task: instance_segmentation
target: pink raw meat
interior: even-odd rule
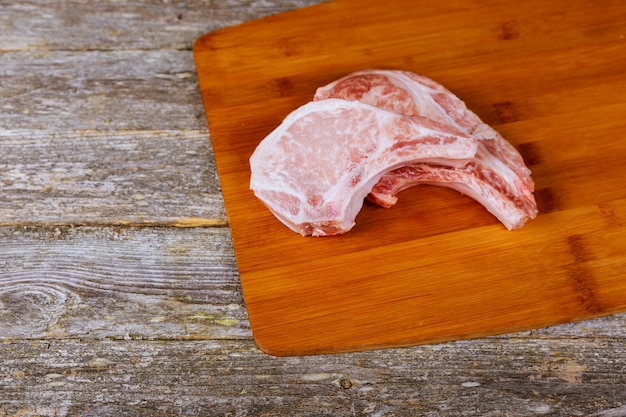
[[[400,168],[383,176],[368,195],[368,199],[384,207],[389,207],[396,203],[398,192],[416,184],[429,184],[449,187],[468,195],[482,204],[510,230],[521,228],[527,220],[536,217],[537,209],[533,193],[535,187],[529,171],[517,150],[493,129],[484,123],[457,97],[442,86],[426,77],[405,71],[383,70],[369,70],[353,73],[317,90],[315,100],[338,98],[363,102],[404,115],[419,115],[449,126],[474,137],[478,140],[478,150],[472,162],[462,168],[454,170],[444,166],[428,165],[418,165]]]
[[[366,196],[385,173],[408,164],[429,163],[457,167],[465,165],[476,154],[477,140],[452,128],[421,117],[407,117],[363,103],[338,99],[309,102],[289,114],[280,125],[259,144],[250,159],[251,173],[250,188],[278,219],[291,229],[303,235],[323,236],[344,233],[352,228]]]

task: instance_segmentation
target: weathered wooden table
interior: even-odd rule
[[[483,339],[408,348],[333,355],[278,358],[261,353],[252,342],[192,56],[193,41],[204,33],[250,19],[316,3],[312,0],[135,2],[0,1],[0,416],[201,415],[248,416],[308,415],[393,416],[415,415],[436,416],[474,415],[489,416],[626,416],[626,315]]]

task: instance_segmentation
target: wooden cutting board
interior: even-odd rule
[[[337,0],[209,33],[197,40],[194,50],[198,74],[253,334],[259,347],[271,355],[303,355],[413,345],[500,334],[626,311],[626,12],[626,1],[604,1],[601,8],[586,0],[470,1]],[[509,232],[478,203],[452,190],[423,185],[401,192],[399,204],[388,210],[365,204],[354,229],[345,235],[323,238],[301,237],[280,224],[249,190],[249,157],[256,146],[290,111],[312,99],[316,88],[353,71],[369,68],[405,69],[423,74],[443,84],[519,149],[533,172],[540,215],[519,231]]]

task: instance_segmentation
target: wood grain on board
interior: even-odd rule
[[[626,43],[623,22],[626,4],[612,1],[600,10],[588,2],[538,1],[437,2],[418,8],[403,7],[407,2],[338,0],[210,33],[196,41],[195,58],[252,329],[258,345],[269,354],[286,355],[346,351],[474,337],[531,328],[615,313],[626,309],[626,188],[624,127],[626,106]],[[316,88],[349,72],[368,68],[399,68],[427,75],[447,87],[519,149],[533,172],[540,215],[521,230],[509,233],[477,203],[453,191],[421,186],[400,193],[400,204],[388,210],[366,205],[357,218],[357,226],[345,235],[328,238],[303,238],[281,225],[248,189],[249,171],[248,159],[258,142],[294,108],[310,100]]]

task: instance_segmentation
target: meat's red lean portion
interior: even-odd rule
[[[381,177],[390,171],[407,165],[432,164],[457,168],[466,165],[478,151],[476,139],[456,129],[420,116],[409,117],[361,102],[330,98],[308,103],[289,114],[280,125],[259,144],[250,159],[251,171],[250,188],[278,219],[292,230],[303,235],[325,236],[343,233],[351,229],[366,197]]]
[[[412,185],[429,184],[449,187],[468,195],[478,201],[510,230],[521,228],[528,219],[536,218],[537,206],[533,195],[534,185],[530,172],[517,150],[491,127],[485,124],[467,108],[464,102],[442,86],[426,77],[404,71],[382,70],[368,70],[351,74],[317,90],[314,99],[323,101],[332,98],[358,101],[408,116],[421,116],[451,127],[478,140],[477,152],[472,161],[462,168],[452,168],[447,166],[421,163],[404,166],[386,173],[373,188],[367,198],[384,207],[390,207],[397,201],[396,194]]]

